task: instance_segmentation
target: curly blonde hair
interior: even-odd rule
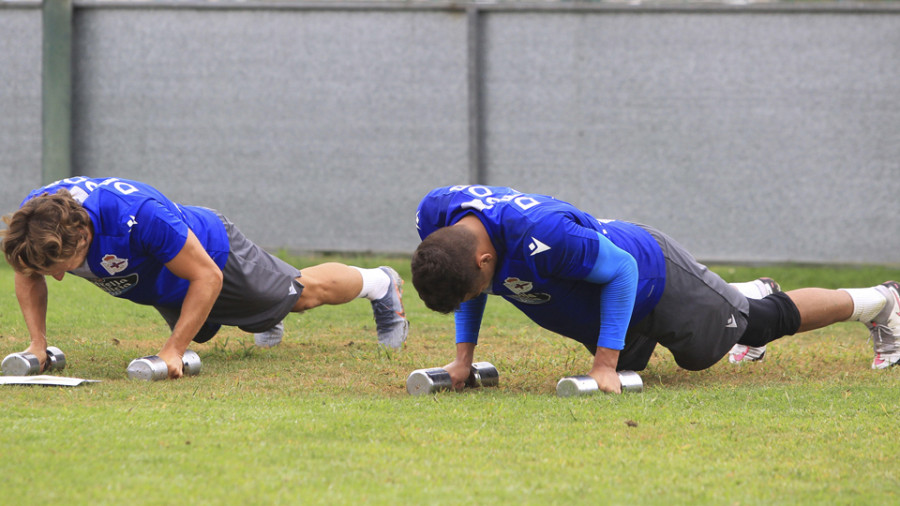
[[[78,253],[82,241],[86,241],[93,228],[88,213],[79,202],[75,200],[67,190],[61,189],[55,194],[44,193],[27,201],[17,212],[2,217],[8,228],[0,232],[0,244],[7,262],[18,272],[29,275],[39,271],[45,272],[54,266],[71,259]]]

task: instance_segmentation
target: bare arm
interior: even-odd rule
[[[46,333],[46,319],[48,303],[48,291],[45,276],[37,274],[27,275],[16,272],[14,279],[15,293],[31,339],[31,343],[27,351],[35,355],[40,360],[42,368],[46,363],[46,350],[47,346]]]
[[[170,377],[175,378],[181,377],[183,373],[182,357],[193,338],[199,331],[205,322],[222,288],[223,278],[222,272],[205,250],[193,232],[189,231],[187,241],[182,249],[166,266],[173,274],[189,282],[189,287],[182,305],[181,314],[169,338],[158,355],[167,362]]]

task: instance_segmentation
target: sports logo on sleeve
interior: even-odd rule
[[[530,252],[530,256],[533,256],[551,249],[551,247],[545,244],[532,236],[531,241],[527,246]]]

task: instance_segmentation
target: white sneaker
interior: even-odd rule
[[[409,327],[402,301],[403,286],[404,282],[397,272],[389,267],[383,266],[379,268],[387,274],[391,281],[388,291],[381,299],[371,302],[377,331],[378,339],[381,344],[395,349],[400,348],[407,338]]]
[[[283,320],[270,329],[264,332],[254,334],[254,339],[256,346],[263,348],[270,348],[278,345],[281,343],[284,332]]]
[[[773,293],[781,292],[782,291],[779,284],[772,279],[767,277],[762,277],[752,281],[743,283],[731,283],[731,285],[739,290],[745,297],[755,299],[761,299]]]
[[[872,363],[872,369],[884,369],[900,363],[900,345],[897,341],[900,337],[900,284],[895,281],[889,281],[875,287],[877,291],[886,297],[887,301],[884,307],[872,321],[866,323],[872,337],[875,356]]]
[[[766,351],[766,346],[759,347],[755,347],[739,344],[735,344],[729,352],[729,362],[733,364],[740,364],[744,362],[750,362],[761,361],[764,359]]]
[[[772,279],[767,277],[762,277],[750,282],[742,283],[732,283],[745,297],[755,299],[761,299],[773,293],[781,292],[780,285]],[[729,362],[733,364],[740,364],[744,362],[752,362],[764,360],[767,346],[755,347],[737,344],[729,351]]]

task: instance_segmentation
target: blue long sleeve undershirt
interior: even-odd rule
[[[624,348],[625,337],[635,302],[638,278],[637,262],[631,255],[616,246],[607,238],[598,232],[599,242],[598,255],[593,268],[584,280],[598,284],[605,285],[601,293],[601,324],[597,343],[599,347],[620,350]],[[457,343],[477,343],[480,328],[488,294],[482,293],[477,297],[464,302],[454,314]]]
[[[478,337],[483,315],[487,300],[487,294],[483,293],[478,296],[462,303],[454,314],[456,334],[456,342],[461,343],[468,342],[473,343],[477,343]]]
[[[608,238],[598,232],[599,242],[599,250],[597,259],[592,270],[585,279],[590,282],[605,285],[601,293],[601,325],[597,343],[598,347],[620,350],[624,348],[625,338],[635,302],[638,280],[638,269],[636,260],[628,253],[614,245]]]

